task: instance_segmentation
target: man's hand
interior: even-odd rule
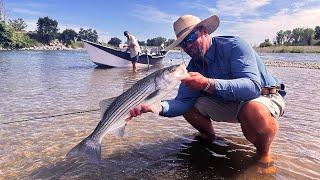
[[[130,108],[130,115],[126,120],[127,122],[131,120],[134,117],[136,117],[144,113],[151,112],[159,114],[161,111],[162,113],[162,107],[160,102],[150,105],[142,104],[132,108],[131,110]]]
[[[204,76],[197,72],[189,72],[189,75],[191,76],[182,79],[181,82],[185,84],[187,86],[193,89],[197,90],[201,90],[205,89],[206,85],[207,87],[208,82],[208,78],[204,77]]]

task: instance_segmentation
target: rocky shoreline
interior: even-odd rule
[[[6,49],[0,48],[0,51],[12,51],[10,50],[19,51],[27,51],[31,50],[36,51],[49,51],[53,50],[51,51],[67,50],[69,51],[70,50],[83,50],[83,48],[79,48],[73,49],[75,48],[69,48],[53,47],[29,47],[29,48],[13,49]]]
[[[23,48],[13,48],[15,49],[8,48],[4,48],[0,47],[0,51],[4,51],[17,50],[17,51],[22,50],[33,50],[38,51],[45,50],[43,51],[49,50],[47,51],[54,50],[52,51],[59,50],[82,50],[83,48],[78,46],[77,48],[68,47],[57,41],[54,41],[47,45],[45,44],[43,44],[39,46],[34,46]]]
[[[44,46],[29,47],[27,48],[11,49],[4,48],[0,47],[0,51],[9,51],[14,50],[18,51],[23,50],[32,50],[37,51],[46,50],[44,51],[49,50],[47,51],[54,50],[52,51],[58,50],[56,51],[61,50],[83,50],[83,48],[74,48],[63,46],[52,46],[46,45]]]
[[[308,61],[304,62],[291,61],[293,62],[287,61],[264,61],[264,62],[267,66],[278,67],[290,67],[299,68],[316,69],[320,69],[320,63],[316,62],[312,62]]]
[[[252,47],[257,51],[255,52],[262,53],[320,53],[320,46],[271,46],[269,47]]]

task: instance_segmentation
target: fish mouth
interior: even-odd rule
[[[183,78],[189,77],[190,76],[186,68],[186,66],[184,62],[182,62],[178,67],[177,71],[176,72],[176,77],[178,77],[182,79]]]

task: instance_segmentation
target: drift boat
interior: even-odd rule
[[[84,44],[85,48],[87,51],[89,55],[92,62],[99,66],[104,67],[127,67],[132,66],[131,61],[130,54],[127,52],[122,51],[107,47],[100,44],[85,40],[80,40],[85,43]],[[166,52],[162,51],[161,51],[157,54],[141,54],[139,57],[139,62],[138,60],[136,66],[143,65],[154,65],[159,64],[166,54]]]

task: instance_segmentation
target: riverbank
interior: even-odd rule
[[[43,46],[39,47],[31,47],[27,48],[15,49],[4,49],[0,47],[0,51],[12,51],[10,50],[19,51],[29,50],[34,51],[47,51],[54,50],[52,51],[67,50],[83,50],[83,48],[73,48],[62,46]]]
[[[69,46],[65,46],[65,45],[57,41],[54,41],[47,45],[45,44],[39,44],[38,46],[34,46],[22,48],[13,48],[15,49],[8,48],[4,48],[0,47],[0,51],[9,51],[13,50],[17,51],[22,50],[31,50],[38,51],[45,50],[43,51],[52,50],[81,50],[85,47],[84,46],[82,42],[76,42],[73,44]]]
[[[270,46],[268,47],[252,47],[259,53],[320,53],[320,46]]]
[[[282,61],[273,61],[267,60],[263,62],[268,66],[275,67],[283,67],[298,68],[315,69],[320,69],[320,63],[314,62],[298,62],[294,61],[296,62]]]

